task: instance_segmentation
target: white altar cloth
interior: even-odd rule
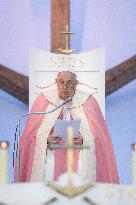
[[[19,184],[14,184],[0,185],[0,204],[4,203],[8,205],[49,205],[57,205],[57,204],[61,205],[65,205],[69,204],[74,205],[86,205],[90,204],[99,205],[135,205],[136,203],[136,186],[128,186],[109,184],[102,184],[98,183],[94,186],[81,194],[77,196],[70,199],[65,196],[62,195],[55,191],[51,188],[47,186],[43,183],[21,183]],[[49,203],[50,200],[55,197],[58,199],[54,202]],[[84,200],[84,196],[88,200],[86,201]]]

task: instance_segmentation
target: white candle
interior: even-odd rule
[[[1,141],[0,144],[0,183],[7,183],[8,181],[8,146],[9,146],[8,142],[4,141]]]
[[[132,154],[132,182],[135,186],[136,182],[136,144],[133,144],[132,147],[133,147]]]
[[[67,152],[67,165],[68,179],[68,186],[72,186],[73,184],[73,152],[72,148],[70,149],[68,149]],[[68,127],[67,131],[68,141],[68,145],[71,146],[73,145],[73,131],[72,127]]]

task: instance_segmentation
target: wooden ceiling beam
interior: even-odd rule
[[[25,103],[29,104],[28,103],[29,99],[29,78],[26,76],[22,74],[17,73],[17,72],[10,69],[2,65],[0,65],[0,88],[17,98]]]
[[[136,79],[136,55],[134,55],[134,56],[130,58],[124,62],[106,71],[106,75],[105,88],[105,95],[107,96],[118,90],[120,88],[127,84],[133,80]]]
[[[51,0],[51,52],[55,53],[59,53],[58,49],[60,48],[65,49],[66,45],[66,39],[65,35],[61,35],[60,32],[62,32],[66,30],[66,25],[69,25],[70,27],[70,0]]]

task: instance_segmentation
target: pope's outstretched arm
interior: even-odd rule
[[[89,126],[92,131],[95,141],[96,162],[96,178],[97,182],[98,182],[119,183],[119,179],[118,174],[115,157],[113,147],[111,140],[111,138],[108,131],[107,126],[104,119],[101,111],[99,106],[97,102],[93,96],[91,96],[86,102],[84,106],[84,111],[85,111]]]
[[[20,139],[20,172],[19,181],[21,182],[25,182],[30,181],[31,177],[32,168],[34,156],[36,140],[36,134],[42,122],[44,115],[42,114],[38,115],[30,115],[27,120],[26,123],[23,133]],[[42,94],[41,95],[40,94],[34,103],[31,111],[32,112],[44,112],[46,109],[48,105],[48,102]],[[18,170],[15,170],[15,174],[16,172]]]

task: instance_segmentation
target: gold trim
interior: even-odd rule
[[[67,108],[70,109],[68,110],[72,109],[83,106],[84,102],[83,104],[76,106]],[[95,92],[91,94],[88,96],[88,98],[98,93],[100,92]],[[47,100],[49,103],[55,107],[57,107],[57,105],[56,105],[48,100]],[[40,94],[44,95],[42,92],[41,93],[37,93],[35,94],[39,96]],[[87,100],[88,100],[88,99],[87,98]]]
[[[85,184],[81,186],[77,187],[72,185],[73,186],[69,186],[61,187],[55,182],[51,182],[51,181],[47,183],[47,185],[54,189],[56,191],[63,195],[68,197],[69,198],[75,197],[76,196],[84,192],[90,188],[94,186],[95,185],[91,182],[88,182]]]
[[[45,89],[50,87],[55,84],[57,83],[55,82],[53,82],[53,83],[46,86],[41,87],[43,86],[34,86],[37,88],[41,89]]]
[[[77,49],[69,49],[71,50],[67,49],[62,49],[60,48],[57,50],[66,55],[67,55],[71,54],[77,51],[75,50]]]
[[[79,82],[79,84],[86,86],[90,89],[98,90],[98,88],[94,87],[91,86],[85,83]]]
[[[59,33],[61,34],[65,34],[66,36],[66,48],[65,49],[59,48],[58,50],[62,53],[66,55],[71,54],[77,50],[75,49],[69,49],[69,36],[72,34],[76,34],[74,32],[70,32],[69,30],[69,26],[67,24],[66,27],[66,31],[62,32]]]
[[[53,82],[53,83],[46,86],[34,86],[37,88],[42,89],[46,89],[50,87],[55,84],[57,83],[55,82]],[[92,87],[92,86],[82,82],[79,82],[79,85],[82,85],[87,86],[91,91],[91,89],[98,90],[98,88],[94,87]]]

